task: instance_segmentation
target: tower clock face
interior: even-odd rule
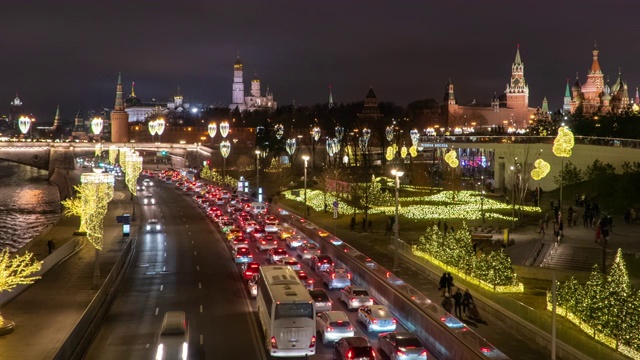
[[[513,80],[513,84],[516,86],[518,86],[520,84],[520,80],[516,78],[516,79]]]

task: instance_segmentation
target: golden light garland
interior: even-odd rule
[[[453,168],[459,167],[458,166],[459,164],[459,160],[457,158],[457,152],[453,149],[447,153],[444,158],[447,163]]]
[[[408,151],[407,147],[404,144],[401,149],[401,156],[403,159],[407,157]]]
[[[387,146],[386,154],[385,156],[388,161],[392,161],[395,156],[395,149],[393,146],[389,146],[388,148]]]
[[[133,151],[126,156],[125,173],[125,181],[130,191],[133,195],[137,195],[137,180],[142,169],[143,165],[143,158]]]
[[[531,172],[531,176],[535,181],[539,180],[543,178],[549,173],[551,168],[549,163],[548,163],[542,159],[537,159],[534,163],[534,168]]]
[[[42,262],[35,259],[32,253],[27,252],[23,255],[18,255],[12,256],[7,248],[6,248],[0,252],[0,292],[13,290],[17,286],[23,284],[30,284],[41,277],[30,275],[40,270],[42,265]],[[4,319],[0,313],[0,327],[4,326]]]
[[[418,155],[417,148],[416,146],[411,146],[409,150],[409,152],[411,156],[412,157],[416,157]]]
[[[117,146],[113,145],[109,147],[109,161],[111,165],[115,164],[117,157],[118,153],[118,149]]]
[[[567,127],[565,126],[558,129],[558,135],[554,140],[552,149],[554,154],[559,157],[570,157],[572,154],[572,149],[574,146],[574,137],[572,131]]]

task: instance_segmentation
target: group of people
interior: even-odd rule
[[[361,222],[361,226],[362,232],[367,232],[367,225],[368,227],[368,232],[373,232],[372,230],[373,224],[371,219],[369,217],[368,222],[365,217],[363,217]],[[354,215],[351,219],[350,226],[350,231],[355,231],[356,223],[356,218]]]
[[[461,319],[463,314],[468,317],[473,317],[478,318],[477,311],[471,295],[467,288],[464,292],[461,292],[460,288],[454,286],[453,282],[453,278],[450,272],[445,272],[440,279],[439,284],[439,289],[443,297],[442,305],[445,310],[450,313],[453,309],[455,316]],[[456,288],[452,295],[452,288]]]

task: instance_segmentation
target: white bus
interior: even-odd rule
[[[316,345],[315,311],[313,301],[307,290],[300,282],[295,272],[287,266],[275,265],[266,265],[260,267],[261,276],[258,285],[257,303],[259,316],[265,337],[265,344],[271,356],[278,357],[293,357],[315,355]]]

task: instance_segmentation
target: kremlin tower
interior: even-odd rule
[[[119,72],[119,75],[116,90],[116,96],[114,109],[111,113],[111,141],[115,143],[120,142],[124,143],[129,142],[128,127],[128,114],[125,110],[124,105],[121,75]]]

